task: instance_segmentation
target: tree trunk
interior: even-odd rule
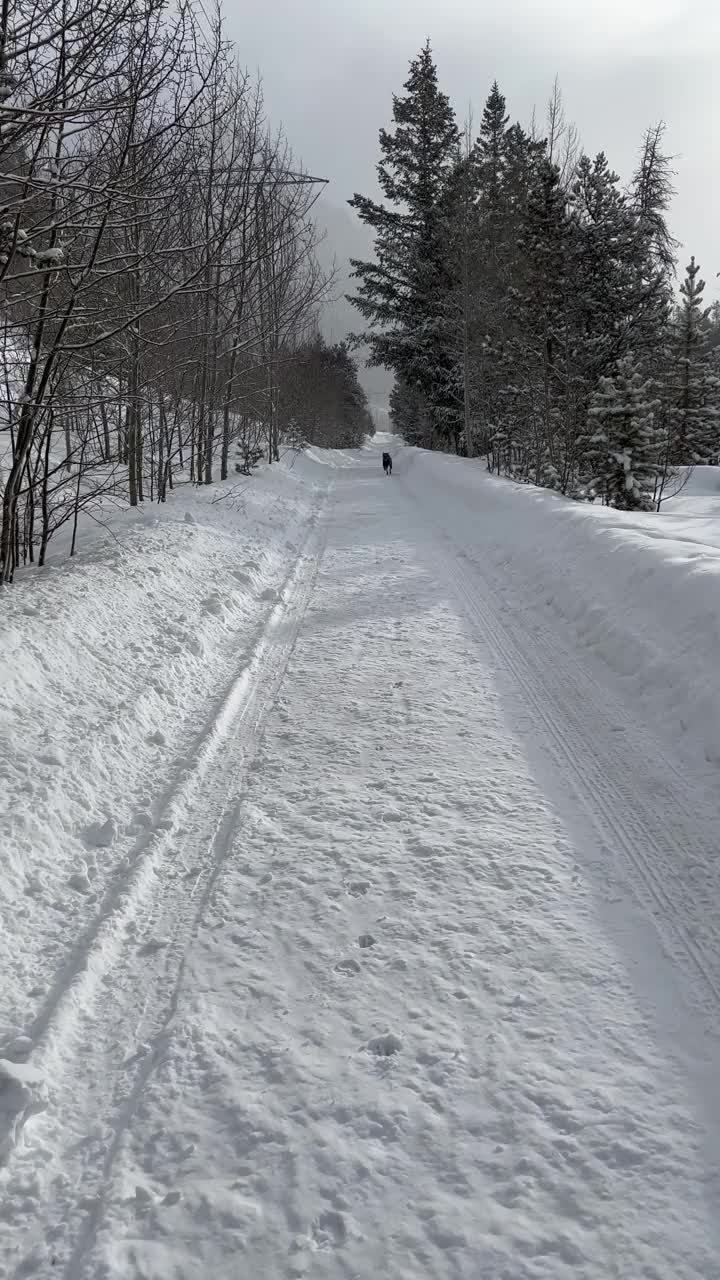
[[[221,481],[226,480],[228,476],[229,448],[230,448],[230,408],[227,401],[224,407],[223,424],[222,451],[221,454]]]
[[[41,493],[42,530],[38,566],[44,566],[48,544],[50,536],[48,501],[48,485],[50,466],[50,454],[52,434],[52,414],[51,412],[45,447],[43,477]]]
[[[205,448],[205,464],[204,483],[208,485],[212,484],[213,476],[213,457],[215,422],[215,412],[214,407],[211,403],[208,407],[207,426]]]
[[[85,447],[83,443],[81,449],[77,477],[73,518],[73,527],[70,554],[71,558],[75,554],[78,523],[80,505],[79,502],[80,496],[81,482],[83,471]]]
[[[143,449],[144,445],[141,414],[138,408],[136,415],[135,445],[137,454],[136,468],[137,486],[137,495],[139,502],[144,502],[143,479]]]
[[[103,432],[104,460],[109,463],[111,460],[111,445],[110,428],[106,402],[102,397],[100,400],[100,410]]]
[[[157,501],[162,504],[165,500],[165,486],[164,475],[165,469],[164,446],[164,430],[162,400],[161,394],[159,413],[158,436],[157,484]]]

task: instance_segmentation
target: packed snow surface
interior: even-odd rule
[[[245,482],[242,490],[176,495],[164,510],[119,520],[78,559],[22,581],[2,598],[3,699],[0,714],[0,1277],[76,1280],[375,1280],[720,1280],[720,859],[718,855],[720,495],[705,472],[659,516],[623,516],[487,477],[482,464],[426,455],[378,435],[365,450],[339,455],[316,450]],[[393,452],[393,477],[382,475],[382,448]]]

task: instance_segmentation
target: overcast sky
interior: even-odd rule
[[[461,123],[471,101],[477,120],[494,77],[506,97],[511,118],[527,125],[534,107],[542,114],[556,72],[559,76],[568,118],[576,123],[584,149],[593,154],[602,148],[623,178],[632,171],[644,127],[662,118],[668,123],[667,147],[677,158],[677,195],[670,220],[674,233],[683,243],[682,264],[694,251],[708,284],[707,301],[720,297],[720,113],[720,0],[497,0],[493,7],[484,0],[227,0],[228,29],[237,44],[241,63],[262,74],[269,118],[284,125],[292,147],[310,171],[330,179],[325,198],[328,242],[340,259],[363,250],[363,234],[342,211],[353,192],[374,193],[379,129],[391,125],[391,93],[401,92],[409,62],[429,35],[442,88],[449,94]],[[335,308],[330,322],[339,336],[350,321],[346,309]]]

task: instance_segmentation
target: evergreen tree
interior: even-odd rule
[[[545,143],[532,140],[517,123],[509,127],[505,99],[495,81],[487,99],[473,158],[477,198],[477,245],[475,253],[475,326],[471,354],[481,446],[491,458],[491,465],[509,465],[514,450],[508,441],[518,439],[517,421],[512,414],[513,428],[509,429],[507,421],[508,405],[516,399],[507,394],[505,383],[509,371],[508,344],[513,332],[512,297],[522,278],[523,257],[520,244],[525,230],[529,195],[545,152]]]
[[[497,255],[502,232],[503,200],[508,161],[507,154],[507,129],[509,118],[506,112],[506,101],[495,80],[485,105],[475,154],[483,239],[486,251],[491,258]]]
[[[713,354],[720,351],[720,303],[716,302],[710,307],[707,317],[706,324],[706,344],[709,353]]]
[[[558,168],[545,159],[536,168],[528,196],[524,224],[518,242],[519,260],[514,273],[515,282],[509,300],[513,331],[508,356],[511,367],[505,372],[502,402],[512,406],[513,431],[526,455],[532,450],[536,483],[548,483],[565,491],[573,471],[574,457],[566,443],[576,437],[576,393],[572,379],[571,350],[571,318],[578,290],[573,275],[573,229]]]
[[[627,199],[620,189],[618,175],[610,169],[606,156],[601,151],[592,162],[586,154],[581,156],[572,190],[571,209],[575,229],[574,274],[578,312],[577,351],[578,372],[590,390],[599,378],[606,375],[631,347],[639,312],[644,299],[643,281],[638,262],[637,220]]]
[[[642,243],[638,235],[638,220],[603,152],[593,160],[582,154],[573,180],[567,190],[557,167],[548,161],[541,163],[526,206],[525,227],[518,240],[521,258],[515,340],[519,367],[528,388],[525,396],[517,394],[517,372],[509,395],[503,388],[501,399],[512,408],[515,455],[520,454],[522,465],[533,470],[536,481],[566,491],[574,487],[579,472],[588,469],[582,453],[590,446],[586,428],[590,401],[601,379],[610,375],[631,347],[649,299],[648,278],[642,267]],[[517,455],[512,469],[517,472]]]
[[[393,96],[394,131],[380,130],[381,159],[377,172],[387,205],[357,194],[349,203],[374,233],[376,262],[352,261],[354,277],[359,281],[357,295],[351,299],[371,328],[362,338],[370,347],[371,362],[393,369],[406,386],[416,387],[423,395],[436,426],[442,433],[458,435],[460,416],[448,423],[447,395],[453,364],[450,354],[445,300],[450,284],[445,242],[446,194],[458,153],[459,134],[449,98],[439,90],[429,42],[411,65],[404,96]]]
[[[671,326],[671,368],[669,382],[670,459],[676,466],[717,461],[719,448],[720,416],[720,390],[713,360],[708,345],[708,310],[703,307],[704,280],[700,277],[698,264],[692,256],[681,289],[681,302]]]
[[[529,193],[536,179],[539,165],[546,157],[546,143],[533,138],[516,122],[506,132],[504,145],[505,149],[504,184],[502,196],[502,223],[507,265],[510,270],[517,250],[517,240],[524,221]]]
[[[476,348],[479,319],[479,292],[482,276],[479,260],[479,218],[475,149],[471,135],[472,124],[469,120],[465,126],[462,151],[459,155],[447,188],[443,205],[448,285],[444,301],[450,365],[444,387],[446,407],[452,429],[458,417],[462,416],[463,451],[471,458],[475,453],[475,414],[478,397]]]
[[[653,397],[652,383],[644,378],[632,355],[627,355],[618,362],[614,375],[601,378],[590,408],[585,462],[589,469],[585,478],[586,488],[601,495],[606,504],[625,509],[652,509],[662,450],[662,438],[655,422],[657,402]]]
[[[400,435],[407,444],[432,449],[435,443],[432,417],[426,400],[417,386],[411,386],[397,379],[390,394],[389,408],[394,430]]]
[[[659,502],[672,471],[670,449],[672,442],[672,364],[671,323],[677,243],[670,234],[667,222],[667,212],[674,192],[672,163],[662,150],[664,124],[658,124],[648,129],[644,135],[639,160],[629,188],[629,200],[636,222],[636,291],[638,296],[633,325],[632,346],[644,375],[652,381],[659,403],[655,422],[662,431],[665,439],[662,472],[658,485]]]
[[[674,194],[672,162],[662,149],[665,126],[662,122],[645,131],[638,165],[633,175],[630,189],[632,205],[638,219],[640,233],[645,240],[650,260],[667,275],[672,276],[676,266],[676,251],[679,243],[670,234],[667,222],[667,211]]]
[[[377,263],[354,263],[359,286],[356,304],[369,322],[373,359],[394,369],[398,378],[392,400],[392,419],[407,439],[433,447],[454,440],[457,451],[486,452],[490,467],[571,493],[580,479],[596,475],[609,502],[644,506],[661,452],[660,486],[677,462],[717,458],[719,407],[715,362],[720,366],[720,323],[713,325],[703,310],[694,275],[684,284],[682,306],[673,313],[674,246],[666,216],[673,190],[670,160],[663,152],[663,125],[647,130],[632,181],[623,190],[604,153],[578,158],[575,130],[566,126],[557,84],[549,106],[549,139],[541,140],[509,121],[506,100],[493,82],[475,142],[468,124],[462,147],[448,100],[440,91],[428,46],[411,65],[404,98],[394,98],[394,133],[381,132],[382,159],[378,171],[386,202],[380,205],[357,195],[352,204],[375,232]]]

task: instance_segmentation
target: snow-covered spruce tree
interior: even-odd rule
[[[498,265],[503,228],[505,182],[508,164],[507,149],[507,129],[509,118],[506,112],[506,100],[495,80],[485,104],[475,154],[481,223],[481,236],[488,267]]]
[[[448,266],[448,287],[443,303],[448,339],[448,352],[452,365],[446,384],[446,409],[452,418],[463,412],[462,451],[472,458],[475,453],[476,421],[478,401],[478,384],[477,337],[480,313],[479,307],[481,275],[477,172],[471,117],[466,121],[461,148],[444,196],[445,249]]]
[[[707,316],[706,325],[706,342],[708,351],[714,356],[720,352],[720,302],[715,302],[710,308]]]
[[[655,486],[663,450],[662,431],[656,426],[655,417],[659,401],[654,398],[651,380],[645,380],[632,355],[628,354],[619,361],[613,375],[601,378],[590,407],[584,455],[586,491],[600,496],[605,504],[625,509],[651,510],[654,506]]]
[[[671,365],[669,377],[669,453],[671,464],[683,466],[717,461],[720,448],[720,387],[714,361],[708,346],[708,311],[703,304],[704,282],[700,276],[700,268],[693,257],[688,265],[685,278],[681,286],[681,301],[672,322],[670,339]]]
[[[577,371],[590,390],[629,351],[637,316],[644,300],[645,288],[636,218],[628,200],[620,189],[618,175],[610,169],[603,152],[593,160],[585,155],[581,156],[571,194],[571,213],[575,234],[573,273],[577,291],[578,329],[576,341]]]
[[[495,82],[484,108],[479,135],[472,143],[472,119],[466,122],[464,144],[446,195],[446,240],[449,269],[449,285],[446,302],[455,368],[447,391],[463,409],[465,451],[472,457],[476,444],[481,453],[490,453],[492,441],[498,442],[498,397],[502,389],[504,344],[507,338],[506,301],[515,262],[519,207],[524,206],[529,182],[529,164],[538,150],[517,124],[508,128],[505,98]]]
[[[528,204],[531,191],[536,187],[539,167],[545,156],[545,143],[534,140],[516,123],[505,130],[503,141],[502,181],[500,192],[500,233],[490,251],[482,256],[487,272],[484,282],[483,334],[479,354],[482,376],[480,403],[483,412],[489,466],[506,469],[519,478],[527,479],[532,471],[539,479],[538,422],[526,362],[515,363],[518,313],[517,301],[526,282],[526,262],[522,242],[527,228]]]
[[[518,241],[518,258],[508,305],[511,328],[507,369],[503,376],[502,402],[512,406],[513,431],[534,444],[533,470],[535,482],[566,489],[573,462],[564,443],[575,433],[578,408],[571,360],[575,328],[574,315],[577,293],[573,273],[573,231],[558,168],[545,160],[538,165],[528,197],[523,226]],[[501,463],[507,470],[514,470],[513,450]]]
[[[501,421],[506,408],[505,381],[508,375],[507,344],[511,332],[508,303],[519,264],[518,243],[533,172],[545,147],[529,138],[518,123],[509,127],[505,99],[495,82],[485,104],[479,134],[472,148],[466,147],[448,202],[447,241],[451,266],[451,285],[448,301],[458,355],[455,385],[464,402],[465,420],[470,422],[478,451],[487,454],[491,466],[515,453],[514,444],[506,452],[499,442],[510,439]],[[513,429],[512,440],[519,438]]]
[[[497,445],[502,433],[498,426],[500,408],[498,399],[503,379],[500,369],[506,330],[503,304],[507,294],[513,247],[508,236],[508,197],[507,180],[509,167],[508,144],[509,136],[506,100],[495,80],[485,103],[473,157],[475,186],[477,190],[477,237],[474,305],[476,318],[472,346],[479,423],[480,449],[488,455],[500,456]]]
[[[411,386],[397,378],[390,394],[390,414],[394,429],[410,445],[432,449],[435,443],[432,419],[426,399],[416,386]]]
[[[632,317],[630,343],[644,377],[651,381],[654,395],[659,401],[654,423],[664,439],[662,462],[656,488],[656,498],[658,506],[669,483],[675,476],[670,454],[672,436],[670,413],[672,406],[672,357],[670,324],[672,315],[677,243],[668,228],[667,213],[674,191],[672,162],[663,149],[664,125],[660,123],[647,129],[643,139],[638,162],[628,190],[628,199],[636,221],[635,287],[637,298]]]
[[[611,170],[603,152],[592,159],[582,154],[569,193],[570,242],[569,259],[573,293],[567,300],[565,320],[567,340],[562,371],[564,406],[556,449],[561,459],[562,488],[571,490],[586,467],[581,456],[586,438],[585,428],[590,400],[601,379],[611,374],[632,346],[638,320],[647,302],[647,280],[642,268],[642,243],[638,237],[637,219],[626,195],[620,189],[618,175]]]
[[[541,163],[527,201],[524,221],[517,239],[520,256],[509,298],[514,325],[510,378],[502,387],[499,399],[512,413],[513,438],[503,464],[514,473],[532,474],[536,482],[571,491],[579,477],[592,469],[592,458],[583,456],[591,441],[586,428],[590,403],[602,379],[611,375],[625,355],[632,351],[645,379],[641,357],[662,330],[664,284],[658,268],[648,260],[647,238],[640,232],[638,216],[602,152],[594,160],[582,155],[572,183],[565,188],[556,165]],[[508,440],[507,427],[501,437]]]
[[[454,113],[446,95],[440,91],[429,42],[412,62],[404,96],[393,96],[393,131],[380,131],[381,159],[376,170],[386,203],[379,203],[357,193],[350,203],[364,223],[374,231],[376,262],[352,261],[353,275],[358,282],[357,294],[350,298],[370,327],[363,337],[369,348],[371,363],[392,369],[405,385],[421,393],[433,424],[433,439],[458,442],[462,418],[460,408],[448,420],[448,384],[454,364],[448,350],[447,316],[444,301],[449,285],[446,246],[444,197],[457,158],[459,137]]]

